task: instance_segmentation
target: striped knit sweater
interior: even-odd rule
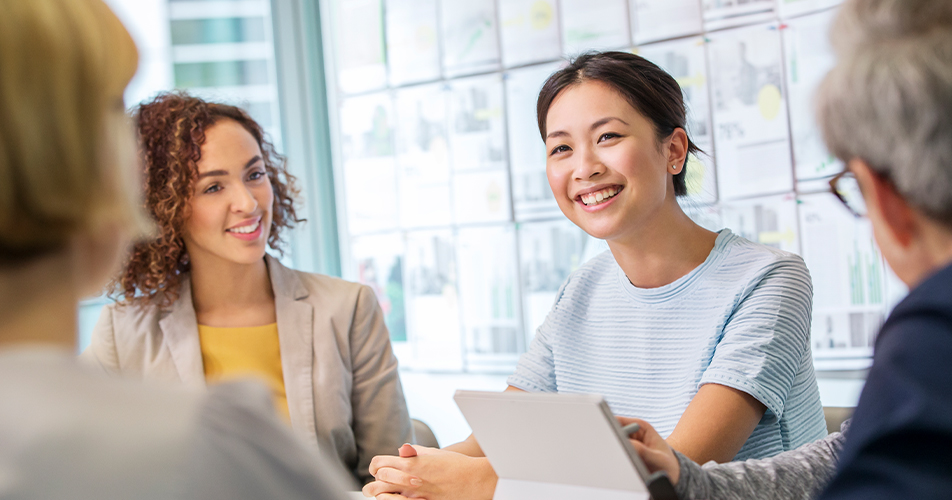
[[[528,391],[602,394],[615,414],[646,419],[665,437],[670,434],[700,386],[711,382],[749,393],[768,408],[764,416],[734,460],[769,457],[826,436],[826,431],[809,342],[812,305],[812,282],[803,260],[797,256],[754,243],[723,229],[718,236],[713,250],[703,264],[671,284],[649,290],[632,286],[609,250],[589,261],[569,277],[557,295],[556,301],[507,383]]]

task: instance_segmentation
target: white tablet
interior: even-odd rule
[[[541,393],[457,391],[454,398],[473,431],[475,437],[499,478],[493,500],[569,499],[618,500],[649,500],[649,483],[655,500],[674,499],[672,490],[664,475],[650,475],[601,396],[585,394],[553,394]],[[658,488],[658,479],[665,483]]]

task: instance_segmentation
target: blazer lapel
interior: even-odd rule
[[[170,351],[177,370],[183,382],[189,385],[198,386],[205,386],[205,380],[196,317],[192,301],[189,277],[185,276],[181,284],[179,298],[173,304],[170,310],[160,319],[159,324],[164,340]]]
[[[318,444],[316,428],[313,383],[313,306],[302,300],[308,296],[308,291],[294,271],[287,268],[268,254],[266,258],[275,299],[278,332],[283,374],[292,427],[314,444]]]

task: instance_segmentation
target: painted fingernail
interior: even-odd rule
[[[413,478],[410,480],[410,484],[413,486],[421,486],[423,483],[422,479],[417,478]]]

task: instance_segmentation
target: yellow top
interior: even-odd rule
[[[199,335],[205,378],[209,383],[251,376],[260,379],[272,390],[277,411],[290,423],[289,411],[281,361],[277,324],[273,323],[268,325],[253,327],[212,327],[198,324]]]

